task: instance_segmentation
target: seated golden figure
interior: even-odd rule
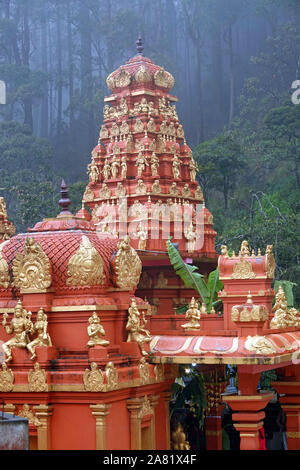
[[[37,314],[37,320],[34,325],[32,329],[32,333],[38,332],[37,338],[30,342],[27,346],[28,351],[32,354],[31,359],[33,359],[36,357],[35,348],[38,346],[42,346],[46,347],[48,346],[52,346],[51,338],[47,332],[48,323],[47,320],[47,316],[42,308],[40,308]]]
[[[188,322],[180,326],[187,330],[199,330],[200,328],[200,324],[199,322],[201,314],[196,301],[194,297],[190,300],[189,309],[187,310],[185,318],[189,321]]]
[[[176,429],[172,432],[171,436],[172,442],[172,449],[175,450],[190,450],[190,446],[188,441],[186,440],[186,436],[185,434],[181,423],[178,423]]]
[[[7,357],[5,361],[6,363],[12,359],[11,348],[26,348],[29,341],[27,335],[33,331],[33,325],[31,319],[31,312],[27,312],[24,308],[23,310],[22,302],[19,300],[16,305],[14,311],[14,315],[11,321],[9,327],[6,323],[7,318],[8,314],[6,313],[3,314],[3,319],[2,326],[5,327],[7,334],[13,334],[14,332],[14,337],[2,345],[2,347]]]
[[[103,327],[100,322],[100,319],[95,311],[92,315],[88,320],[90,325],[88,326],[87,331],[90,339],[89,340],[87,344],[88,347],[101,346],[108,346],[110,342],[100,337],[105,335],[105,331]]]
[[[143,343],[151,341],[151,337],[149,331],[143,328],[144,324],[142,324],[140,317],[140,313],[136,304],[135,300],[133,299],[130,306],[128,310],[129,315],[126,327],[126,329],[129,333],[128,335],[127,342],[136,341],[140,349],[142,355],[146,356],[148,353],[144,350]]]

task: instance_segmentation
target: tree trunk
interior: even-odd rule
[[[47,25],[45,5],[41,13],[41,33],[42,63],[42,71],[48,75],[48,55],[47,32]],[[43,138],[48,138],[49,120],[48,85],[48,77],[45,86],[45,95],[43,98],[41,108],[41,121],[40,136]]]

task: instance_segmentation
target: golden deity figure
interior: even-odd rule
[[[158,176],[159,159],[158,158],[155,153],[156,152],[153,152],[150,160],[151,166],[151,173],[154,177]]]
[[[7,334],[13,334],[14,332],[14,337],[2,345],[2,347],[7,357],[5,361],[6,363],[12,359],[11,348],[26,348],[29,341],[28,336],[29,333],[32,333],[33,329],[33,324],[31,318],[32,313],[25,310],[22,305],[22,302],[19,300],[16,305],[14,311],[14,315],[11,321],[9,327],[6,323],[7,318],[8,314],[6,313],[3,314],[3,319],[2,326],[5,327]]]
[[[296,308],[290,308],[288,312],[288,325],[292,327],[299,327],[300,325],[300,318],[299,313]]]
[[[0,370],[0,392],[9,392],[13,390],[14,376],[14,375],[11,369],[9,369],[6,363],[2,363],[2,370]]]
[[[151,337],[149,331],[144,328],[144,324],[140,317],[140,313],[136,304],[136,300],[132,299],[131,305],[128,310],[129,316],[128,314],[128,319],[126,329],[129,333],[128,334],[127,342],[133,341],[137,343],[140,349],[142,355],[144,356],[148,355],[143,346],[145,342],[146,343],[151,341]]]
[[[122,197],[126,196],[126,189],[121,182],[118,182],[117,185],[115,192],[115,196],[119,198]]]
[[[4,218],[2,219],[7,220],[8,216],[7,218],[7,212],[6,205],[5,201],[3,197],[0,197],[0,218]]]
[[[169,192],[170,195],[174,196],[178,196],[178,190],[176,182],[173,182],[170,187]]]
[[[31,333],[38,333],[37,338],[30,342],[27,346],[28,351],[32,354],[31,359],[34,359],[36,356],[35,349],[38,345],[38,347],[45,347],[52,346],[52,342],[50,336],[47,331],[48,324],[47,320],[47,316],[44,311],[41,307],[37,313],[37,318],[35,323],[33,326]]]
[[[280,285],[275,297],[276,301],[274,306],[272,310],[274,312],[274,316],[271,321],[270,324],[270,328],[273,329],[279,329],[286,328],[288,325],[288,309],[286,300],[285,293],[281,285]]]
[[[127,169],[126,156],[123,156],[121,159],[121,178],[126,179],[127,175]]]
[[[197,237],[196,230],[194,230],[192,221],[190,224],[190,225],[186,231],[185,229],[185,238],[188,240],[187,245],[187,251],[190,253],[194,252],[195,248],[196,241]]]
[[[240,250],[239,255],[240,256],[250,256],[250,252],[249,245],[247,240],[243,240],[245,241],[242,241]]]
[[[136,161],[136,165],[138,168],[138,177],[141,177],[142,173],[145,169],[146,166],[149,166],[149,162],[148,164],[147,159],[142,153],[142,150],[140,150],[138,154],[137,160]]]
[[[88,335],[90,339],[89,340],[87,344],[88,347],[101,346],[108,346],[110,343],[106,340],[101,337],[105,335],[105,331],[103,327],[100,322],[100,319],[96,312],[93,312],[92,316],[89,319],[89,325],[87,329]]]
[[[96,392],[103,391],[104,387],[104,375],[101,369],[98,369],[98,366],[96,362],[92,362],[90,366],[90,369],[86,369],[83,375],[83,379],[84,385],[85,390],[92,392]]]
[[[228,249],[226,245],[221,245],[221,255],[227,257],[228,257]]]
[[[159,179],[155,180],[152,186],[151,191],[154,194],[160,194],[162,190],[160,184],[159,185],[159,180],[157,180]]]
[[[148,237],[148,232],[147,228],[143,226],[144,225],[140,222],[138,225],[136,234],[135,232],[134,235],[134,236],[139,239],[138,245],[138,249],[143,250],[145,250]]]
[[[173,158],[172,169],[173,167],[173,175],[174,179],[179,179],[180,177],[180,162],[179,162],[177,154],[175,154]]]
[[[191,194],[190,189],[188,183],[186,183],[183,188],[182,191],[182,196],[186,198],[190,197]]]
[[[111,362],[108,362],[105,368],[105,372],[107,383],[107,390],[113,390],[117,388],[118,386],[118,371],[113,362],[109,361]]]
[[[123,115],[121,116],[128,114],[128,106],[125,98],[123,96],[120,101],[120,115]]]
[[[92,161],[88,166],[87,173],[91,182],[94,183],[95,183],[98,181],[99,175],[99,171],[96,163],[95,163],[93,159]]]
[[[188,322],[180,326],[186,330],[199,330],[201,326],[199,322],[201,315],[201,313],[198,307],[198,303],[196,301],[194,297],[190,300],[189,309],[187,310],[185,318],[189,321]]]
[[[34,369],[30,370],[28,374],[28,377],[29,391],[40,392],[46,391],[47,389],[47,383],[46,374],[45,370],[44,370],[40,368],[40,364],[36,362],[34,365]]]
[[[147,193],[147,189],[146,185],[141,178],[140,180],[139,178],[138,183],[136,187],[136,194],[138,194],[143,195]]]
[[[171,436],[172,444],[172,449],[175,450],[190,450],[190,446],[188,441],[186,440],[186,436],[184,432],[183,427],[181,423],[178,423],[176,429],[172,432]]]
[[[109,179],[110,177],[111,170],[110,165],[107,158],[106,157],[102,172],[105,180]]]
[[[198,169],[198,167],[193,157],[191,157],[189,166],[190,172],[190,178],[192,182],[195,182],[196,180],[196,176]]]
[[[112,159],[111,166],[111,170],[112,178],[115,179],[117,178],[118,171],[120,166],[120,164],[117,160],[117,158],[115,154]]]

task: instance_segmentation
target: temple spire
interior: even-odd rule
[[[137,41],[136,40],[137,51],[139,55],[143,55],[143,49],[144,49],[141,36],[140,34]]]
[[[68,216],[73,214],[69,211],[69,206],[71,205],[71,201],[68,196],[68,192],[66,183],[65,183],[64,179],[62,179],[61,186],[61,198],[58,203],[62,209],[62,210],[58,216],[59,217],[64,216]]]

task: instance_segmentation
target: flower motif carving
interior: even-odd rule
[[[70,259],[68,265],[68,278],[66,283],[73,286],[102,285],[105,279],[104,266],[102,258],[94,246],[90,241],[87,236],[83,235],[82,237],[82,241],[78,250]]]

